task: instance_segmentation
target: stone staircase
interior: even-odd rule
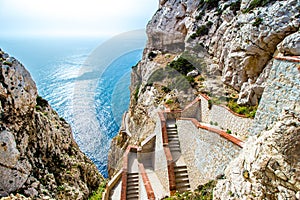
[[[175,174],[176,186],[176,190],[180,192],[183,192],[191,190],[190,187],[188,175],[187,167],[184,165],[180,166],[175,166],[174,168]]]
[[[139,198],[139,173],[128,173],[127,176],[127,186],[126,197],[127,195],[126,199],[129,200],[138,200]]]
[[[178,157],[178,153],[179,155],[181,152],[180,143],[177,130],[177,125],[176,127],[175,121],[171,121],[171,120],[167,122],[167,131],[169,147],[173,157]]]

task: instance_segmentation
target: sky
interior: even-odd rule
[[[0,0],[0,17],[1,21],[0,32],[0,37],[7,37],[42,36],[40,37],[49,36],[109,36],[137,29],[145,28],[147,23],[158,8],[158,0]]]

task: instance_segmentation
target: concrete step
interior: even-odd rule
[[[133,177],[137,176],[138,178],[139,174],[140,173],[129,173],[128,172],[127,177]]]
[[[178,141],[179,143],[179,138],[177,137],[168,137],[168,140],[173,141]]]
[[[180,147],[180,143],[178,142],[174,142],[176,141],[169,143],[169,147]]]
[[[167,132],[177,132],[177,128],[173,127],[167,127]]]
[[[138,179],[140,177],[137,175],[131,175],[129,176],[128,174],[127,179],[127,180],[131,180]]]
[[[174,170],[175,174],[188,174],[188,173],[187,169],[181,168],[175,168]]]
[[[134,194],[126,195],[126,199],[129,200],[130,199],[134,200],[135,199],[139,199],[139,194],[137,193],[138,194]]]
[[[176,179],[179,178],[177,179],[184,178],[188,178],[188,174],[186,173],[177,173],[176,175]]]
[[[177,134],[176,135],[172,135],[168,134],[168,138],[179,138]]]
[[[134,181],[128,182],[127,180],[127,187],[134,186],[138,186],[139,182],[138,184],[138,181]]]
[[[177,141],[169,141],[168,145],[170,146],[168,147],[176,145],[175,146],[177,145],[178,146],[180,146],[180,143]]]
[[[177,128],[176,124],[174,123],[168,123],[167,121],[166,127],[169,128]]]
[[[130,195],[131,194],[135,194],[139,192],[139,187],[135,187],[133,188],[127,188],[127,190],[126,194]]]
[[[176,184],[179,183],[189,183],[189,179],[187,178],[178,178],[176,175],[175,181],[176,179]]]
[[[189,182],[182,182],[184,183],[179,183],[177,184],[176,182],[176,189],[185,188],[190,188],[190,186]]]
[[[136,179],[137,178],[132,179],[130,178],[128,179],[127,180],[127,184],[133,184],[137,182],[138,184],[139,180],[138,178]]]
[[[189,191],[191,191],[191,188],[189,187],[184,187],[182,188],[177,188],[176,190],[180,192],[181,193]]]
[[[178,133],[171,132],[167,132],[167,135],[170,136],[177,136],[178,138]]]
[[[187,166],[185,165],[177,165],[179,166],[174,166],[176,170],[177,169],[187,169]]]
[[[167,128],[167,132],[174,133],[178,133],[177,128]]]
[[[174,169],[175,173],[175,175],[182,174],[188,174],[187,170],[185,169]]]

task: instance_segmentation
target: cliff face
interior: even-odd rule
[[[226,179],[218,182],[215,193],[216,199],[238,199],[242,198],[267,199],[293,199],[300,198],[300,154],[299,156],[300,147],[300,80],[299,82],[300,72],[299,64],[300,58],[297,62],[285,60],[275,60],[272,66],[253,126],[250,132],[252,136],[248,140],[244,148],[236,159],[231,162],[226,171],[225,175]],[[285,47],[292,46],[292,42],[285,41]],[[285,48],[287,53],[294,50]],[[294,41],[300,42],[300,39]]]
[[[133,136],[130,142],[137,143],[148,134],[153,132],[155,125],[155,115],[157,110],[165,108],[167,99],[176,99],[182,106],[185,102],[190,101],[200,92],[211,93],[215,95],[222,95],[234,90],[238,96],[238,105],[257,105],[261,102],[251,131],[252,135],[248,140],[244,149],[237,159],[232,162],[226,172],[226,179],[219,181],[216,190],[216,199],[275,199],[300,198],[299,189],[299,157],[297,153],[299,149],[299,105],[300,99],[298,90],[299,84],[299,64],[289,65],[282,61],[277,61],[273,59],[278,54],[300,56],[299,48],[300,42],[299,32],[300,22],[300,2],[296,0],[279,1],[271,0],[267,1],[241,0],[224,1],[204,0],[199,1],[191,0],[160,0],[160,7],[147,26],[148,42],[141,62],[133,69],[131,87],[131,100],[129,112],[129,126]],[[149,84],[154,72],[162,69],[179,56],[183,56],[194,65],[198,64],[197,59],[202,60],[201,69],[209,74],[205,79],[202,89],[197,91],[192,87],[186,93],[176,90],[166,92],[161,90],[160,86]],[[287,113],[282,114],[286,106]]]
[[[0,50],[0,145],[0,194],[3,195],[10,193],[20,193],[30,197],[39,198],[74,199],[86,199],[93,190],[97,189],[102,178],[96,167],[80,150],[73,138],[70,126],[51,108],[47,101],[38,96],[37,89],[35,84],[27,70],[15,59]]]
[[[286,37],[294,32],[298,31],[300,22],[299,14],[300,4],[298,0],[278,1],[255,1],[251,0],[235,1],[215,1],[213,0],[205,1],[183,0],[185,1],[169,0],[167,1],[160,1],[160,7],[148,25],[147,28],[148,39],[147,50],[160,50],[163,52],[181,52],[185,50],[193,54],[199,55],[199,47],[204,47],[210,55],[207,61],[207,67],[212,71],[220,73],[222,83],[233,88],[239,92],[239,99],[238,103],[256,105],[262,94],[268,70],[272,62],[272,58],[276,50],[276,46]]]
[[[238,1],[204,1],[186,0],[182,1],[176,0],[161,0],[159,8],[147,26],[148,42],[141,62],[132,70],[131,97],[129,113],[130,118],[129,125],[131,131],[139,134],[134,140],[137,144],[141,138],[154,130],[154,122],[153,117],[158,109],[163,107],[167,98],[174,96],[178,98],[185,97],[184,99],[174,99],[182,104],[195,98],[195,94],[202,92],[209,93],[215,96],[224,96],[233,92],[238,95],[238,104],[257,105],[264,90],[266,80],[273,62],[273,57],[276,53],[277,45],[282,45],[282,41],[298,31],[300,26],[299,10],[300,4],[298,0],[278,1],[254,1],[248,0]],[[183,55],[187,60],[197,67],[199,71],[206,71],[207,75],[201,89],[197,91],[191,88],[184,94],[179,91],[173,91],[169,94],[149,85],[149,80],[154,73],[163,68],[183,52],[189,56]],[[297,52],[297,43],[293,50]]]

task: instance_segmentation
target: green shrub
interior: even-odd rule
[[[208,26],[206,25],[201,25],[196,31],[196,33],[194,33],[189,37],[192,39],[196,39],[198,37],[203,36],[208,34],[209,30]],[[210,24],[209,21],[208,24]]]
[[[106,181],[103,181],[99,186],[97,190],[95,191],[93,191],[92,195],[87,199],[89,200],[102,200],[102,196],[104,191],[105,191],[106,185],[107,184]]]
[[[237,104],[236,99],[230,99],[227,105],[229,109],[230,108],[233,112],[240,114],[245,115],[245,117],[252,118],[254,118],[256,113],[257,107],[259,106],[250,106],[244,105],[246,106],[241,106]]]
[[[39,106],[43,108],[48,106],[48,104],[47,100],[43,99],[41,96],[37,96],[36,100],[37,106]]]
[[[195,19],[197,20],[201,20],[205,13],[206,12],[202,11],[198,14],[198,17],[197,15]]]
[[[252,26],[254,26],[258,27],[263,21],[263,19],[261,18],[257,18],[256,17],[255,22],[253,22]]]
[[[240,10],[241,2],[241,0],[239,0],[230,4],[230,8],[234,13],[236,15],[238,13],[236,12]]]
[[[211,109],[213,104],[212,101],[213,100],[208,100],[208,108]]]
[[[157,56],[157,53],[156,53],[152,51],[148,54],[148,58],[151,60]]]
[[[162,90],[166,93],[168,93],[172,90],[168,88],[169,87],[163,86],[162,85]]]
[[[205,4],[206,2],[208,6],[207,7],[208,9],[212,9],[218,7],[218,2],[220,1],[216,0],[204,0]]]
[[[213,124],[216,126],[218,126],[218,123],[216,122]]]
[[[271,2],[276,1],[274,0],[255,0],[251,1],[251,2],[248,8],[244,10],[243,9],[243,13],[247,13],[253,9],[255,8],[264,6]]]
[[[239,106],[236,110],[237,113],[239,114],[243,114],[244,115],[248,112],[248,108],[244,106]]]
[[[173,104],[175,102],[171,99],[168,99],[166,102],[167,105]]]
[[[140,86],[136,87],[134,95],[135,101],[139,100],[138,99],[138,97]]]
[[[195,81],[194,77],[188,76],[186,76],[186,80],[187,79],[189,83],[194,83]]]
[[[66,122],[64,118],[62,117],[60,117],[60,120],[64,122]]]
[[[202,81],[201,82],[205,80],[204,77],[200,76],[202,77],[199,77],[198,81]]]
[[[61,191],[65,190],[65,189],[64,185],[61,185],[57,187],[58,192],[59,191]]]
[[[232,134],[232,131],[229,129],[227,129],[226,132],[228,134]]]
[[[206,26],[210,28],[213,24],[213,22],[212,21],[208,21],[206,24]]]
[[[168,66],[176,70],[177,71],[181,74],[185,75],[189,72],[196,69],[195,68],[195,67],[186,59],[182,57],[179,57],[178,59],[171,62]]]
[[[208,27],[206,25],[202,25],[197,29],[196,33],[198,37],[201,36],[207,35],[209,30],[208,31]]]

